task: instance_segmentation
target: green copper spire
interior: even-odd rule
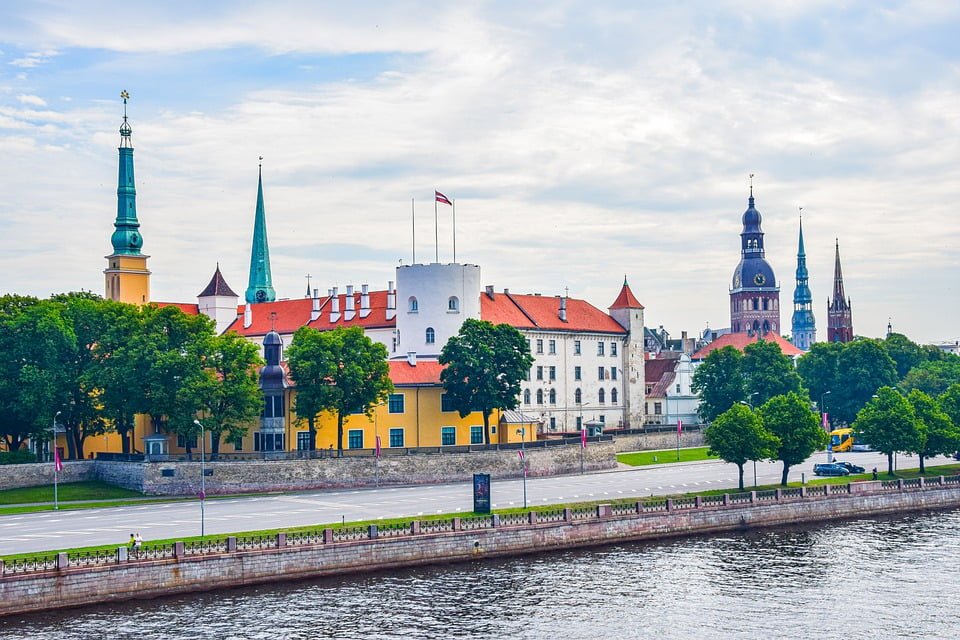
[[[127,101],[130,97],[126,90],[120,92],[124,105],[124,114],[123,123],[120,128],[121,140],[119,149],[119,168],[117,198],[117,216],[114,224],[115,230],[111,237],[114,255],[140,255],[140,249],[142,245],[142,238],[138,230],[140,225],[137,218],[136,207],[136,194],[134,176],[133,148],[131,139],[132,129],[128,122],[126,108]]]
[[[260,157],[261,162],[258,178],[258,192],[251,255],[251,259],[248,286],[245,293],[246,303],[272,302],[277,298],[272,285],[272,279],[263,199],[262,178],[262,157]]]

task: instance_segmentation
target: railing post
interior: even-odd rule
[[[2,577],[4,570],[4,562],[1,558],[0,560],[0,577]]]
[[[611,517],[611,505],[607,504],[599,504],[597,507],[596,517],[599,519]]]
[[[668,512],[673,510],[673,499],[669,498],[667,498],[665,502],[665,507]]]
[[[492,520],[492,528],[496,528],[501,526],[500,521],[500,515],[498,514],[492,514],[491,518]]]
[[[940,475],[938,478],[938,484],[942,486],[945,484],[945,480],[943,475]]]
[[[725,506],[729,506],[729,494],[725,493],[723,496],[722,504]]]
[[[643,513],[644,509],[644,507],[643,502],[638,500],[636,503],[636,513],[641,514],[639,513]]]
[[[127,561],[129,556],[128,555],[128,547],[124,546],[117,547],[117,559],[118,563]]]
[[[276,535],[277,545],[277,549],[282,548],[286,546],[286,532],[278,532]]]
[[[564,518],[563,518],[565,522],[570,522],[573,520],[572,513],[572,509],[570,508],[564,508],[563,510]]]
[[[903,491],[904,487],[904,481],[901,477],[898,481],[897,486],[899,491]]]
[[[807,496],[807,488],[805,485],[800,487],[800,494],[801,498],[806,498]]]
[[[756,502],[757,500],[757,492],[755,491],[750,491],[750,503],[752,504]]]
[[[698,495],[699,496],[695,496],[695,508],[699,509],[700,508],[702,507],[702,497]]]
[[[921,489],[925,487],[925,478],[921,476],[921,477],[917,478],[919,479],[919,486]]]
[[[410,531],[411,535],[417,535],[421,533],[421,522],[416,520],[411,522],[411,529]]]
[[[533,511],[532,511],[528,513],[528,523],[533,525],[537,524],[538,520],[538,516],[537,512]]]
[[[461,529],[461,518],[459,517],[454,517],[452,520],[453,531],[460,531]]]
[[[177,558],[181,558],[185,556],[185,546],[182,541],[174,542],[174,556]]]
[[[775,500],[779,502],[782,498],[782,489],[778,488],[775,491]]]
[[[324,528],[323,531],[323,540],[324,544],[333,544],[333,530],[330,528]]]
[[[227,539],[227,552],[236,552],[237,548],[237,540],[236,536],[229,536]]]
[[[368,538],[372,540],[378,538],[378,527],[376,524],[368,525]]]
[[[66,570],[69,566],[69,555],[65,552],[61,552],[57,554],[57,560],[56,562],[58,570]]]

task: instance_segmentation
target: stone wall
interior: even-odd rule
[[[635,451],[669,449],[676,447],[677,441],[675,430],[664,432],[655,432],[633,435],[621,435],[615,436],[614,444],[616,453]],[[681,437],[680,446],[685,448],[704,446],[703,430],[684,431]]]
[[[53,485],[54,475],[53,463],[27,463],[29,464],[0,465],[0,490],[6,489],[47,485]],[[90,460],[64,462],[63,469],[58,475],[58,481],[62,483],[75,482],[95,479],[95,461]]]
[[[289,547],[283,534],[277,535],[276,548],[256,551],[234,551],[228,541],[225,552],[193,557],[184,555],[182,542],[176,545],[175,558],[121,563],[96,567],[70,568],[66,553],[59,556],[58,568],[38,574],[14,575],[0,579],[0,615],[118,601],[273,582],[440,563],[457,562],[619,542],[837,519],[960,505],[960,487],[955,483],[948,486],[872,492],[869,486],[844,495],[782,498],[778,492],[776,502],[756,502],[755,492],[748,503],[679,509],[667,504],[667,511],[612,515],[610,505],[597,506],[595,513],[583,519],[566,510],[561,521],[541,523],[532,513],[527,524],[461,531],[459,518],[454,520],[455,530],[390,538],[373,537],[349,542],[333,542],[330,529],[325,531],[321,543]],[[412,530],[418,532],[419,523],[413,523]]]

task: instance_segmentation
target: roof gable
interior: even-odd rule
[[[702,348],[690,358],[694,360],[703,360],[713,351],[728,346],[732,346],[742,352],[748,344],[755,343],[762,339],[769,342],[774,342],[779,345],[783,354],[792,357],[805,353],[778,334],[771,332],[764,336],[756,334],[740,333],[724,334],[718,337],[713,341]]]

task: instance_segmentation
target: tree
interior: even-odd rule
[[[343,444],[343,425],[345,417],[352,413],[361,413],[369,417],[374,406],[384,402],[393,389],[389,374],[386,347],[369,339],[360,327],[338,328],[331,331],[322,331],[302,326],[295,334],[286,355],[291,375],[297,386],[295,410],[299,417],[308,419],[311,450],[315,448],[316,436],[316,417],[320,412],[329,411],[336,414],[338,453],[342,456]]]
[[[704,433],[705,442],[710,447],[709,454],[718,456],[725,461],[736,464],[738,468],[739,488],[744,489],[743,466],[747,461],[774,458],[779,440],[764,427],[758,415],[747,406],[738,403],[720,415],[708,425]]]
[[[790,358],[784,355],[779,345],[775,342],[760,340],[745,346],[741,369],[747,394],[752,397],[756,396],[753,402],[755,406],[762,405],[772,397],[790,393],[807,394],[802,388],[802,382]]]
[[[203,362],[204,375],[195,379],[195,384],[187,391],[195,396],[189,404],[199,404],[202,417],[201,423],[211,436],[211,456],[216,459],[222,440],[233,441],[244,436],[247,431],[247,424],[258,416],[262,408],[263,398],[258,381],[258,369],[263,363],[257,346],[238,334],[229,332],[209,340]]]
[[[955,427],[960,428],[960,383],[952,385],[942,394],[937,399],[940,407],[949,418]],[[960,446],[956,449],[960,450]]]
[[[921,448],[920,434],[915,413],[910,402],[890,386],[884,386],[877,390],[877,394],[859,412],[853,424],[853,429],[864,437],[874,449],[886,454],[888,458],[888,474],[893,476],[893,454],[897,452],[916,451]]]
[[[838,357],[837,372],[838,386],[832,390],[831,401],[832,413],[841,422],[849,424],[853,422],[860,410],[882,386],[894,386],[898,379],[894,362],[887,353],[881,341],[869,339],[858,339],[845,345]]]
[[[882,343],[884,348],[895,364],[898,380],[902,380],[908,373],[912,369],[926,360],[926,354],[921,346],[913,342],[903,334],[890,333]]]
[[[508,409],[516,407],[520,391],[520,383],[528,374],[533,362],[526,339],[512,326],[505,324],[494,325],[490,322],[467,318],[456,336],[451,337],[442,349],[439,361],[445,367],[440,374],[448,399],[463,418],[473,411],[480,411],[483,417],[485,444],[490,444],[489,417],[494,409]]]
[[[701,365],[696,368],[692,381],[692,390],[701,396],[697,412],[703,421],[709,423],[736,404],[746,399],[745,389],[741,369],[743,354],[731,345],[710,352]]]
[[[811,410],[809,400],[795,391],[784,395],[779,395],[772,398],[759,408],[759,413],[765,428],[777,438],[778,444],[775,453],[770,459],[782,461],[783,465],[781,484],[787,485],[789,468],[804,461],[816,450],[826,445],[828,436],[820,426],[816,414]]]
[[[960,447],[960,430],[943,410],[937,401],[929,395],[915,389],[907,396],[915,414],[919,432],[918,443],[919,447],[913,452],[918,454],[921,474],[925,471],[924,458],[955,453]]]
[[[810,351],[798,358],[797,365],[797,372],[805,386],[808,390],[811,398],[819,400],[829,391],[833,396],[842,386],[838,379],[838,362],[840,354],[844,347],[844,343],[816,343],[812,345]]]
[[[950,357],[939,360],[923,362],[911,369],[901,381],[899,387],[906,392],[916,389],[922,391],[931,396],[941,395],[950,386],[960,382],[960,357],[950,354],[946,354]]]

